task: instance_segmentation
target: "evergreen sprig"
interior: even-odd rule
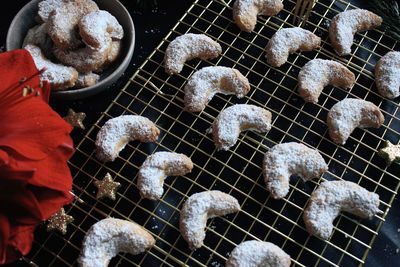
[[[386,33],[396,39],[400,41],[400,17],[399,8],[398,4],[396,0],[369,0],[369,10],[382,17],[383,19],[382,25],[386,29]]]

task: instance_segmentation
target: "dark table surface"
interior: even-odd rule
[[[71,108],[77,112],[85,112],[87,116],[84,122],[86,128],[90,128],[119,92],[121,88],[125,85],[130,77],[176,23],[192,3],[190,0],[165,0],[159,1],[156,7],[149,6],[141,10],[135,5],[133,0],[119,0],[124,4],[131,14],[135,26],[136,36],[135,50],[130,64],[122,77],[114,84],[99,94],[81,100],[69,101],[57,99],[50,99],[50,106],[62,116],[66,115],[68,109]],[[397,196],[394,201],[391,209],[374,243],[372,248],[367,257],[365,266],[400,266],[400,255],[399,251],[400,247],[400,202]],[[0,52],[5,51],[5,41],[8,28],[15,14],[29,1],[25,0],[14,1],[6,8],[1,8],[0,39]],[[72,136],[75,142],[83,137],[84,132],[80,131],[73,131]],[[363,1],[351,1],[357,6],[363,7]],[[10,266],[26,266],[25,262],[18,262]],[[153,3],[153,0],[148,0],[147,3]]]

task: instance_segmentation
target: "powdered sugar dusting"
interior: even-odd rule
[[[207,219],[218,216],[223,216],[230,213],[236,212],[240,210],[240,206],[236,198],[217,190],[207,191],[193,194],[187,199],[182,208],[180,215],[180,230],[183,237],[188,243],[191,249],[196,249],[202,246],[205,235],[205,228]]]
[[[147,249],[155,244],[154,238],[144,229],[135,223],[124,220],[112,218],[107,218],[95,223],[88,231],[84,239],[80,256],[78,262],[80,266],[91,267],[95,267],[108,266],[109,261],[120,252],[126,252],[135,255],[143,252]]]
[[[263,266],[272,266],[289,267],[291,262],[289,254],[287,254],[280,248],[273,243],[253,240],[249,240],[242,243],[237,246],[232,252],[229,258],[226,263],[226,267],[240,267]]]
[[[306,181],[319,176],[324,172],[328,170],[328,167],[325,161],[318,151],[310,148],[300,143],[291,142],[274,145],[265,155],[263,162],[263,172],[267,190],[270,191],[273,198],[278,199],[285,197],[289,190],[289,179],[291,175],[299,176],[305,181]]]
[[[213,138],[216,145],[217,149],[227,150],[234,145],[241,131],[247,130],[251,130],[259,132],[266,132],[270,130],[271,126],[271,113],[265,109],[254,105],[244,104],[236,104],[225,109],[223,109],[214,122],[212,128]]]
[[[378,62],[375,69],[375,76],[376,84],[380,94],[385,97],[392,99],[400,96],[400,52],[395,51],[391,51],[382,57]]]
[[[239,98],[244,97],[250,89],[250,85],[246,77],[245,77],[237,70],[228,67],[218,66],[208,66],[197,71],[191,76],[184,89],[185,93],[184,100],[187,111],[196,112],[203,110],[205,106],[212,98],[217,93],[230,94],[234,94]]]
[[[375,193],[367,191],[366,189],[350,181],[329,181],[321,184],[311,196],[309,203],[303,215],[307,230],[312,234],[325,239],[329,238],[333,230],[333,221],[341,211],[349,212],[363,218],[367,218],[371,219],[379,210],[379,195]]]

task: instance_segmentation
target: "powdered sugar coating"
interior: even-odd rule
[[[109,261],[120,252],[125,252],[135,255],[143,252],[150,247],[154,246],[155,242],[154,238],[143,228],[134,222],[113,218],[106,218],[92,225],[86,234],[83,243],[80,256],[78,260],[79,265],[83,267],[104,267],[108,266]]]
[[[114,16],[107,11],[103,10],[98,10],[85,15],[81,19],[78,24],[80,34],[84,43],[90,47],[95,48],[102,47],[114,39],[122,39],[124,35],[124,32],[122,27]]]
[[[203,245],[203,241],[205,237],[205,228],[207,219],[218,216],[222,216],[239,211],[240,210],[240,206],[236,198],[217,190],[207,191],[193,194],[187,199],[182,208],[180,215],[180,230],[183,237],[187,242],[192,250],[199,248]]]
[[[378,213],[379,209],[379,195],[369,191],[355,183],[348,181],[326,181],[328,182],[323,182],[311,196],[307,207],[303,214],[303,218],[308,232],[323,239],[327,239],[331,236],[333,229],[333,222],[342,210],[343,211],[351,213],[362,218],[372,219],[374,215]]]
[[[92,72],[88,72],[86,73],[79,73],[78,79],[76,80],[75,85],[77,87],[86,87],[95,85],[99,80],[100,78],[101,77],[97,74]]]
[[[305,29],[298,27],[292,28],[285,28],[278,31],[272,36],[268,43],[266,47],[266,56],[268,63],[275,67],[278,67],[285,63],[290,53],[293,53],[298,50],[309,51],[319,46],[321,42],[321,38],[309,31]]]
[[[257,15],[265,15],[270,16],[278,14],[283,8],[282,0],[236,0],[233,6],[233,17],[235,22],[239,28],[247,32],[253,31],[257,22]]]
[[[126,145],[130,140],[139,140],[142,142],[155,142],[158,138],[160,132],[154,123],[145,117],[137,115],[123,115],[116,117],[109,120],[103,125],[97,135],[95,143],[96,147],[96,155],[98,159],[106,162],[115,160],[119,153]]]
[[[263,162],[263,174],[267,189],[273,198],[278,199],[285,197],[289,190],[289,179],[291,175],[296,175],[301,177],[305,181],[306,181],[319,176],[329,169],[325,161],[318,151],[310,148],[300,143],[291,142],[274,145],[265,155]]]
[[[164,63],[165,71],[169,74],[174,74],[179,73],[182,69],[185,62],[194,58],[198,58],[205,59],[215,58],[222,53],[222,49],[219,43],[213,40],[209,37],[204,34],[198,34],[188,33],[183,35],[176,37],[168,46],[165,53],[164,59]]]
[[[400,52],[395,51],[391,51],[384,55],[377,63],[375,69],[375,80],[379,93],[383,96],[392,99],[397,98],[400,94]]]
[[[152,199],[153,200],[158,199],[162,196],[163,192],[163,186],[164,180],[167,176],[174,175],[178,176],[187,174],[193,169],[193,164],[190,158],[183,154],[172,152],[157,152],[147,157],[139,169],[137,185],[141,196],[144,198]]]
[[[28,30],[27,34],[24,39],[22,47],[24,47],[29,44],[33,44],[39,47],[42,51],[46,58],[51,59],[51,48],[53,47],[53,43],[50,37],[48,36],[47,31],[47,27],[46,23],[43,23],[39,25],[36,25]]]
[[[329,26],[329,36],[332,44],[337,54],[341,56],[347,55],[351,53],[351,48],[353,41],[354,35],[356,32],[368,30],[376,27],[380,26],[382,22],[382,18],[370,11],[363,9],[355,9],[342,12],[336,15],[332,20]]]
[[[221,66],[208,66],[196,71],[189,79],[184,89],[185,95],[184,97],[185,109],[191,112],[198,112],[204,109],[206,105],[213,97],[216,93],[233,94],[240,98],[244,97],[250,91],[250,85],[248,79],[241,74],[238,70]]]
[[[346,67],[340,63],[332,60],[314,59],[306,63],[302,68],[299,73],[298,78],[298,90],[301,97],[307,102],[317,103],[320,95],[324,87],[330,84],[340,86],[345,88],[349,88],[353,86],[355,82],[355,75]]]
[[[254,105],[244,104],[236,104],[221,111],[213,123],[212,130],[214,142],[218,150],[227,150],[234,145],[241,131],[250,130],[256,131],[261,133],[269,131],[271,127],[271,112],[263,108]]]
[[[335,143],[342,144],[344,145],[350,135],[356,127],[373,127],[378,128],[384,123],[384,117],[379,108],[371,102],[359,99],[351,98],[347,98],[340,101],[333,106],[329,112],[327,118],[327,122],[330,136]]]
[[[227,261],[225,267],[253,267],[264,266],[285,267],[289,267],[291,263],[290,256],[286,253],[280,248],[274,244],[269,242],[259,241],[254,240],[250,240],[242,243],[235,247]]]
[[[41,21],[43,22],[47,22],[48,18],[53,10],[61,6],[69,0],[44,0],[38,3],[38,15]]]
[[[63,90],[70,87],[74,86],[75,82],[78,77],[78,72],[72,67],[70,67],[59,64],[54,63],[47,59],[44,55],[39,47],[33,44],[29,44],[23,47],[28,51],[29,51],[34,61],[36,66],[39,70],[45,68],[47,70],[40,74],[40,79],[43,81],[47,81],[50,83],[52,90]]]

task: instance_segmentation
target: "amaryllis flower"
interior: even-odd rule
[[[59,116],[48,104],[50,87],[47,82],[40,83],[38,71],[29,52],[22,50],[0,53],[0,264],[9,263],[16,260],[30,251],[33,239],[33,232],[36,226],[46,220],[64,205],[71,203],[72,199],[70,192],[72,184],[72,178],[67,163],[73,152],[73,144],[70,134],[72,127]]]

